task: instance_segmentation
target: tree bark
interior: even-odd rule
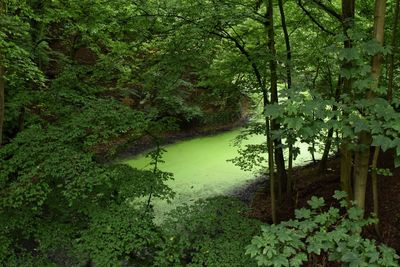
[[[352,166],[353,165],[352,158],[352,154],[348,147],[349,144],[346,142],[342,142],[340,149],[341,167],[341,177],[340,181],[342,190],[348,193],[348,199],[351,200],[353,199],[353,193],[351,180]]]
[[[277,190],[276,189],[276,184],[274,157],[274,145],[270,129],[270,125],[269,122],[271,121],[269,117],[265,116],[267,128],[266,126],[266,132],[268,148],[268,160],[269,172],[270,188],[271,210],[271,214],[273,223],[276,224],[278,223],[277,213],[276,194]]]
[[[326,143],[325,143],[323,155],[321,159],[319,169],[320,173],[322,173],[326,170],[327,166],[327,163],[332,145],[334,130],[335,129],[331,128],[328,131]],[[341,75],[339,75],[335,92],[335,100],[337,103],[340,99],[340,94],[341,82],[342,80]],[[337,105],[333,106],[333,111],[336,112],[337,110]],[[337,120],[337,119],[336,115],[333,119],[333,120]],[[333,87],[333,85],[330,86]]]
[[[364,210],[365,208],[365,198],[367,182],[369,166],[370,148],[371,140],[369,132],[361,132],[359,135],[359,140],[358,145],[360,146],[359,150],[355,153],[354,170],[354,200],[357,206]]]
[[[268,47],[270,54],[271,58],[269,62],[270,74],[270,83],[271,103],[278,103],[278,91],[277,84],[278,80],[277,73],[277,63],[276,59],[275,38],[274,26],[273,13],[273,5],[272,0],[267,0],[267,16],[265,25],[267,29],[268,41]],[[281,200],[282,190],[284,188],[286,188],[287,180],[287,175],[285,167],[285,162],[283,152],[281,139],[275,139],[274,142],[275,149],[274,150],[275,157],[275,161],[279,178],[278,181],[279,192],[279,197]],[[271,120],[271,131],[277,130],[281,129],[279,123],[274,120]]]
[[[2,67],[3,61],[1,55],[0,56],[0,148],[2,145],[3,141],[3,137],[5,114],[5,81],[4,77],[5,73],[5,69],[3,65]]]
[[[341,149],[341,180],[342,190],[347,192],[350,200],[352,198],[351,184],[352,176],[352,153],[349,149],[349,141],[346,137],[342,142]],[[342,0],[342,15],[343,31],[346,38],[344,42],[344,48],[352,48],[352,40],[348,35],[348,31],[352,28],[354,24],[355,6],[355,0]],[[347,78],[343,77],[341,94],[347,94],[351,93],[352,85],[352,80]],[[352,62],[346,62],[342,64],[342,69],[348,69],[352,68]]]
[[[0,50],[0,147],[2,146],[3,140],[4,123],[5,119],[5,81],[4,74],[5,76],[4,58],[3,51]],[[5,3],[1,2],[0,3],[0,16],[3,15],[5,8]]]
[[[291,63],[292,56],[290,40],[289,34],[287,29],[286,20],[283,4],[283,0],[278,0],[278,2],[280,13],[282,28],[284,35],[286,50],[286,61],[285,66],[286,70],[287,86],[290,89],[292,85]]]
[[[393,98],[393,91],[394,73],[395,57],[397,50],[397,32],[399,16],[399,12],[400,0],[396,0],[395,5],[395,10],[393,20],[393,25],[391,41],[392,52],[389,57],[388,81],[388,85],[387,98],[389,102],[391,102]]]
[[[292,85],[292,56],[290,40],[289,34],[287,28],[286,19],[284,10],[283,1],[282,0],[278,0],[279,9],[280,13],[282,28],[284,35],[286,50],[286,64],[285,62],[286,73],[287,85],[288,89],[291,89]],[[287,174],[286,193],[286,198],[290,203],[292,199],[293,183],[292,171],[293,163],[293,145],[290,141],[288,149],[288,170]]]
[[[355,171],[355,202],[360,208],[365,209],[365,199],[366,183],[368,175],[368,166],[370,154],[371,134],[366,132],[361,132],[359,136],[359,145],[361,146],[361,150],[357,153]],[[386,0],[376,0],[375,5],[374,28],[373,38],[381,45],[383,45],[384,37],[385,12],[386,10]],[[371,75],[373,82],[371,90],[367,92],[367,98],[374,98],[374,89],[378,88],[379,84],[379,79],[381,72],[381,68],[382,54],[378,53],[372,57]],[[366,147],[369,149],[362,149]]]
[[[375,5],[374,28],[374,32],[373,37],[381,46],[384,42],[384,32],[385,18],[386,4],[386,0],[376,0]],[[371,75],[375,83],[372,85],[372,89],[378,88],[379,84],[379,79],[381,72],[382,55],[383,54],[379,53],[373,56],[372,61]],[[373,97],[373,89],[368,93],[368,97]]]
[[[379,217],[379,201],[378,186],[377,167],[378,160],[380,151],[380,147],[377,146],[376,148],[375,146],[373,158],[371,166],[372,171],[371,172],[372,182],[373,202],[373,211],[377,217],[378,219]],[[379,237],[380,236],[379,225],[375,223],[375,230]]]

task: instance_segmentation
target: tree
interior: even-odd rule
[[[357,152],[355,159],[354,199],[358,206],[364,209],[365,207],[365,198],[369,165],[369,159],[370,155],[369,150],[371,139],[370,133],[361,132],[359,138],[360,145],[362,146],[361,151]],[[382,46],[384,41],[384,31],[386,8],[386,0],[376,0],[375,5],[374,30],[373,37],[377,42],[378,44]],[[373,80],[372,87],[367,93],[367,98],[373,98],[378,88],[381,71],[381,67],[382,53],[377,53],[372,57],[371,75]],[[377,147],[375,151],[379,151],[379,147]]]
[[[394,74],[395,56],[397,52],[397,34],[399,15],[400,1],[396,0],[395,3],[395,8],[393,17],[393,21],[391,39],[391,43],[392,51],[389,58],[389,69],[388,86],[387,95],[388,101],[392,101],[393,97],[393,90]]]
[[[5,69],[4,66],[0,66],[0,148],[2,143],[3,137],[2,139],[3,134],[3,130],[5,111],[5,81],[4,77],[5,73]],[[0,57],[0,62],[3,62],[1,55]]]

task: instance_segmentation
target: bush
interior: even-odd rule
[[[242,202],[234,198],[226,197],[216,197],[210,199],[197,201],[194,205],[190,206],[186,205],[178,208],[170,213],[163,225],[165,242],[156,259],[155,266],[211,266],[226,267],[237,266],[256,266],[255,262],[244,254],[245,247],[250,241],[253,235],[258,234],[261,222],[245,217],[246,207]]]
[[[325,203],[323,198],[312,197],[308,202],[311,208],[307,209],[303,208],[295,211],[296,220],[292,220],[276,225],[268,225],[262,226],[262,234],[254,237],[247,249],[246,253],[257,260],[259,266],[302,266],[303,263],[317,259],[319,255],[327,255],[330,262],[338,262],[345,266],[355,267],[360,266],[399,266],[398,259],[399,259],[394,250],[384,245],[377,245],[374,240],[365,239],[361,235],[362,227],[376,223],[378,219],[374,218],[363,219],[363,211],[354,205],[349,208],[342,215],[339,208],[331,207],[326,211],[321,210]],[[350,203],[346,200],[347,194],[343,192],[336,191],[334,196],[339,202],[342,209],[348,208]]]
[[[135,208],[128,204],[124,205],[115,205],[106,210],[98,210],[91,215],[91,222],[89,228],[83,232],[76,247],[80,253],[85,253],[88,259],[97,266],[121,266],[124,262],[128,264],[133,264],[133,266],[149,266],[152,261],[152,257],[158,245],[162,242],[159,229],[153,224],[153,215],[151,210]]]

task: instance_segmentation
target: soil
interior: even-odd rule
[[[318,164],[312,164],[296,168],[294,171],[295,184],[292,205],[284,202],[280,204],[279,219],[283,221],[293,218],[294,210],[303,207],[307,207],[307,201],[313,196],[324,197],[329,206],[335,205],[332,196],[335,190],[340,190],[340,158],[332,158],[329,162],[327,171],[321,174],[318,169]],[[389,177],[379,176],[378,180],[379,188],[379,228],[381,236],[377,235],[373,227],[365,229],[364,234],[365,237],[374,239],[395,249],[399,254],[400,250],[400,169],[394,169],[391,163],[393,159],[390,153],[384,153],[379,160],[379,168],[391,168],[393,175]],[[259,180],[248,186],[240,190],[235,194],[245,201],[252,195],[250,203],[251,211],[250,215],[259,219],[265,222],[271,223],[271,213],[270,206],[269,187],[266,178]],[[369,184],[367,191],[366,214],[372,213],[372,191]],[[324,266],[340,266],[338,265],[321,265]]]
[[[188,130],[183,130],[168,132],[163,133],[161,137],[160,137],[162,145],[174,144],[175,143],[186,140],[191,139],[194,137],[209,136],[228,131],[242,126],[246,124],[249,120],[249,116],[247,115],[238,120],[233,122],[220,125],[210,126],[202,126],[194,127]],[[149,136],[144,136],[137,140],[132,143],[126,144],[124,149],[115,157],[119,159],[129,158],[136,155],[140,154],[151,149],[155,147],[155,144],[153,138]]]

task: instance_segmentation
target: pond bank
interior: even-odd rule
[[[203,137],[212,136],[243,127],[247,123],[248,123],[251,116],[247,115],[234,122],[214,126],[210,127],[202,126],[204,127],[195,127],[189,130],[168,132],[164,133],[160,138],[162,146],[171,145],[182,141],[186,141],[198,137]],[[155,147],[154,140],[149,136],[145,136],[127,145],[127,148],[122,151],[117,155],[116,159],[122,160],[134,157],[147,151]]]
[[[255,196],[260,189],[262,187],[266,185],[268,180],[268,177],[263,175],[259,177],[252,180],[246,182],[242,185],[238,186],[229,192],[226,193],[226,195],[236,197],[245,203],[250,206],[254,196]]]

